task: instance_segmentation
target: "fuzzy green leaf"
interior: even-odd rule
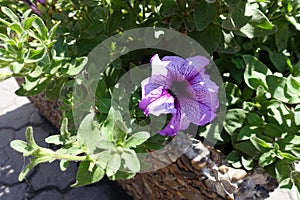
[[[76,182],[70,187],[78,187],[87,185],[98,182],[99,181],[103,178],[105,174],[103,169],[100,166],[96,165],[93,166],[92,171],[89,171],[90,167],[90,162],[88,161],[84,161],[82,162],[81,162],[78,168],[76,178]]]
[[[148,132],[142,131],[140,132],[138,132],[129,137],[124,143],[124,147],[126,148],[130,148],[135,147],[143,143],[148,139],[150,138],[150,134]]]
[[[111,159],[108,160],[106,168],[106,175],[109,177],[115,174],[119,169],[121,165],[121,158],[120,154],[119,154],[116,153],[111,156]]]
[[[82,121],[79,127],[77,134],[77,139],[80,145],[83,146],[87,147],[89,153],[93,153],[97,148],[100,141],[101,141],[100,132],[98,128],[96,126],[94,122],[94,118],[95,114],[93,113],[91,113],[87,115],[86,116]]]
[[[135,152],[136,151],[130,150],[126,150],[122,153],[121,158],[124,159],[126,167],[133,172],[138,172],[140,169],[140,163],[138,158]]]

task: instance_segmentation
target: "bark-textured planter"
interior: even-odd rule
[[[219,151],[212,147],[205,146],[199,141],[193,140],[189,149],[178,159],[172,156],[172,151],[164,151],[167,153],[152,156],[153,162],[158,165],[171,162],[172,164],[157,170],[150,172],[137,174],[133,179],[127,180],[118,180],[119,184],[132,196],[137,200],[144,199],[155,200],[176,199],[199,200],[211,199],[218,200],[226,199],[246,200],[258,200],[267,198],[272,191],[279,186],[277,181],[266,173],[261,169],[257,169],[250,171],[232,168],[225,160],[225,156]],[[29,97],[33,103],[50,122],[59,129],[62,113],[59,109],[60,103],[56,101],[51,101],[46,99],[44,94]],[[19,83],[23,83],[21,79],[17,79]]]

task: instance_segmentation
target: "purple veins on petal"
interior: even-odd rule
[[[146,115],[152,114],[157,116],[161,114],[172,114],[172,118],[163,130],[158,132],[162,135],[174,136],[178,131],[187,129],[190,123],[202,126],[212,121],[216,116],[216,111],[219,106],[218,93],[218,86],[211,80],[209,75],[205,73],[205,67],[210,63],[209,59],[203,56],[196,56],[185,59],[177,56],[166,56],[160,60],[157,54],[151,58],[152,70],[152,76],[144,80],[141,85],[142,87],[142,99],[139,104],[140,109],[142,109]]]

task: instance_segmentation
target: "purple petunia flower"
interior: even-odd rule
[[[139,108],[143,110],[146,115],[152,114],[157,116],[161,114],[172,114],[172,118],[164,129],[158,132],[162,135],[173,136],[179,131],[187,129],[190,123],[202,126],[212,121],[216,116],[216,111],[219,106],[218,93],[218,86],[211,80],[209,75],[205,73],[205,67],[210,63],[209,59],[203,56],[197,56],[184,59],[177,56],[169,56],[163,57],[161,61],[157,54],[151,58],[152,71],[152,75],[141,82],[142,90],[142,99],[139,104]]]

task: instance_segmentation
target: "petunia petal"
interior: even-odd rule
[[[166,127],[160,131],[159,130],[159,134],[163,135],[164,136],[172,136],[176,135],[180,128],[180,124],[181,116],[180,109],[177,109],[177,112],[174,114],[173,115],[170,121]]]
[[[162,60],[167,61],[172,61],[168,64],[167,68],[170,75],[172,79],[177,80],[182,80],[184,79],[188,81],[190,80],[200,72],[192,65],[191,65],[185,60],[177,56],[165,56],[167,57],[163,57]]]
[[[161,76],[167,77],[168,71],[166,67],[167,67],[167,65],[171,62],[169,61],[161,61],[158,55],[159,54],[156,54],[151,58],[150,63],[151,61],[152,72],[152,76],[158,75]]]
[[[196,97],[196,100],[209,107],[212,111],[216,111],[219,105],[218,96],[218,87],[215,83],[210,80],[209,75],[202,73],[200,73],[195,77],[190,82],[192,89],[193,90]]]
[[[194,124],[199,125],[204,125],[210,122],[211,121],[215,118],[215,114],[208,106],[201,103],[194,99],[182,97],[178,99],[181,109],[181,113],[185,115],[186,115],[187,119]]]
[[[139,104],[139,108],[143,110],[146,115],[150,113],[157,116],[164,113],[175,113],[176,111],[174,107],[174,98],[164,89],[165,88],[161,86],[152,90],[146,95],[142,99]],[[153,88],[153,84],[147,84],[144,88],[146,88],[146,90],[148,85],[149,85],[150,88]],[[142,94],[146,92],[143,92],[144,89],[142,89],[142,90]]]
[[[190,64],[197,68],[198,71],[201,71],[206,66],[210,63],[210,61],[207,57],[201,56],[193,56],[195,57],[190,57],[186,59],[189,63]]]

